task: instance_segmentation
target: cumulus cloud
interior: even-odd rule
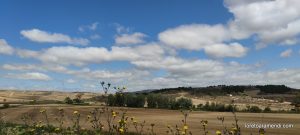
[[[89,25],[84,25],[79,27],[78,30],[81,32],[83,32],[87,30],[94,31],[96,30],[99,24],[98,22],[95,22]]]
[[[280,57],[287,58],[285,57],[290,57],[291,56],[293,51],[291,50],[293,49],[288,49],[280,53]]]
[[[44,50],[39,51],[23,50],[19,50],[18,53],[21,57],[38,59],[45,63],[52,63],[68,65],[72,64],[79,66],[86,64],[93,63],[100,63],[108,61],[126,61],[148,59],[153,59],[161,57],[164,53],[164,49],[156,44],[148,44],[139,46],[131,47],[118,47],[114,46],[109,50],[105,48],[101,47],[86,47],[82,48],[78,47],[70,46],[52,47]]]
[[[119,45],[124,45],[137,44],[146,42],[144,40],[144,39],[146,36],[145,34],[138,32],[136,32],[132,34],[125,34],[117,35],[115,39],[115,43]]]
[[[229,32],[230,32],[225,26],[221,25],[210,25],[196,24],[192,24],[190,25],[183,25],[175,28],[169,29],[160,33],[159,36],[160,41],[169,46],[176,47],[174,48],[181,49],[194,50],[198,51],[203,49],[207,55],[218,58],[229,57],[241,57],[245,56],[247,52],[247,48],[238,43],[234,43],[226,44],[222,42],[228,41],[232,38]]]
[[[36,72],[30,72],[28,73],[16,74],[10,73],[5,76],[5,77],[10,78],[18,79],[29,80],[33,80],[48,81],[52,79],[47,75],[42,73]]]
[[[14,53],[14,48],[9,45],[6,41],[7,40],[1,39],[0,40],[0,54],[11,55]]]
[[[89,44],[89,40],[84,38],[71,38],[70,36],[59,33],[52,33],[44,31],[37,29],[33,29],[29,30],[22,30],[20,33],[26,38],[34,42],[45,43],[65,43],[79,45],[87,45]]]
[[[212,44],[220,43],[229,39],[228,34],[226,28],[222,25],[214,25],[196,24],[192,24],[190,25],[182,25],[174,28],[168,29],[165,31],[161,32],[158,36],[160,41],[167,45],[175,47],[175,48],[193,50],[200,50],[207,46],[208,46]]]
[[[245,56],[247,52],[247,48],[245,47],[244,47],[238,43],[232,43],[228,45],[224,44],[216,44],[208,46],[207,45],[204,49],[206,54],[208,54],[208,55],[216,58],[231,57],[241,57]]]
[[[253,35],[257,35],[259,40],[257,44],[257,48],[262,48],[272,43],[285,44],[289,45],[298,43],[298,40],[300,32],[299,22],[300,18],[300,0],[252,0],[248,1],[244,0],[239,1],[231,0],[225,0],[225,4],[228,8],[230,12],[234,14],[234,19],[229,22],[229,28],[232,35],[235,35],[235,38],[240,39],[247,38]]]

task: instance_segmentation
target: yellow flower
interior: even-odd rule
[[[78,111],[74,111],[73,114],[78,114]]]
[[[112,116],[114,117],[118,116],[116,114],[116,112],[112,112]]]
[[[233,131],[237,131],[237,128],[235,127],[232,128]]]
[[[87,119],[90,119],[92,117],[89,115],[87,115]]]
[[[41,112],[39,113],[44,113],[46,111],[43,109],[39,111]]]
[[[135,121],[134,119],[133,123],[137,123],[136,119]]]
[[[221,131],[217,130],[216,133],[216,135],[221,135],[222,134]]]
[[[183,128],[184,130],[188,130],[188,126],[186,125],[184,125]]]
[[[60,128],[55,128],[55,131],[60,131]]]
[[[119,132],[122,133],[124,133],[124,129],[123,128],[119,128]]]
[[[185,135],[186,134],[183,130],[182,133],[182,135]]]

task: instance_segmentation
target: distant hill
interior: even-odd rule
[[[211,95],[216,96],[221,95],[232,94],[243,93],[247,91],[260,91],[256,94],[261,95],[280,94],[292,94],[299,91],[296,90],[298,89],[291,88],[284,85],[216,85],[218,86],[198,87],[185,87],[171,88],[167,88],[150,90],[146,90],[134,92],[135,93],[140,93],[144,94],[153,93],[172,94],[174,94],[182,92],[187,92],[191,94],[192,95]]]

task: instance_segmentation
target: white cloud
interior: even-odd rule
[[[118,23],[114,23],[114,25],[116,28],[117,33],[120,34],[124,33],[128,33],[133,30],[131,29],[133,28],[126,27]]]
[[[274,44],[296,44],[298,41],[300,30],[299,24],[300,24],[300,0],[252,0],[248,1],[244,0],[239,1],[235,0],[225,0],[225,4],[226,4],[230,12],[234,14],[234,19],[229,22],[229,28],[233,36],[237,39],[242,39],[250,37],[252,35],[257,35],[259,40],[257,44],[257,48],[261,48],[265,47],[269,44],[273,43]]]
[[[182,25],[178,27],[170,29],[167,30],[160,33],[159,34],[159,40],[167,45],[175,47],[175,48],[193,50],[200,50],[209,45],[213,44],[220,43],[229,39],[230,38],[225,27],[222,25],[216,25],[210,26],[212,25],[198,24],[193,24],[189,25]]]
[[[33,29],[29,30],[22,30],[20,33],[26,38],[34,42],[45,43],[66,43],[80,45],[87,45],[89,44],[89,40],[84,38],[71,38],[70,36],[59,33],[52,33],[44,31],[37,29]]]
[[[78,81],[71,79],[66,80],[67,83],[76,83]]]
[[[22,58],[31,58],[38,57],[39,56],[39,52],[37,51],[30,50],[24,49],[17,49],[16,52],[16,54]]]
[[[42,73],[36,72],[28,72],[30,73],[15,74],[10,73],[5,76],[5,77],[9,78],[20,79],[29,80],[33,80],[48,81],[52,79],[47,75]]]
[[[157,59],[161,57],[164,53],[164,49],[156,44],[148,44],[132,47],[118,47],[114,46],[109,50],[105,48],[101,47],[89,47],[81,48],[72,46],[52,47],[44,50],[38,51],[23,50],[19,50],[18,53],[21,57],[38,59],[45,63],[61,64],[68,65],[72,64],[79,66],[86,64],[93,63],[100,63],[108,61],[130,61],[134,60],[153,59]]]
[[[89,25],[80,26],[78,29],[80,32],[83,32],[87,30],[94,31],[96,30],[99,24],[98,22],[95,22]]]
[[[0,54],[11,55],[14,53],[14,48],[9,45],[4,39],[0,39]]]
[[[224,44],[216,44],[208,46],[207,45],[204,49],[206,54],[207,54],[212,57],[216,58],[231,57],[242,57],[246,55],[248,49],[245,47],[244,47],[238,43],[232,43],[228,45]]]
[[[34,65],[27,64],[21,65],[16,65],[8,64],[4,64],[3,66],[2,64],[2,69],[9,70],[18,70],[19,71],[32,70],[38,68]]]
[[[291,56],[293,51],[291,50],[293,49],[288,49],[280,53],[280,57],[287,58],[285,57],[290,57]]]
[[[210,25],[196,24],[192,24],[190,25],[184,25],[171,29],[169,29],[165,31],[160,33],[159,36],[160,41],[169,46],[176,47],[174,48],[181,49],[194,50],[198,51],[204,49],[205,53],[210,56],[213,57],[219,58],[228,57],[242,57],[246,55],[248,49],[240,44],[238,43],[231,43],[229,44],[221,43],[229,40],[232,38],[230,32],[225,26],[221,25]]]
[[[136,32],[132,34],[125,34],[117,35],[115,39],[115,43],[119,45],[124,45],[137,44],[146,42],[144,40],[144,39],[146,36],[145,34],[138,32]]]

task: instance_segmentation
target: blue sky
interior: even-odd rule
[[[0,2],[0,89],[11,89],[85,91],[98,91],[100,87],[99,81],[110,82],[117,86],[127,86],[130,91],[156,88],[186,86],[203,86],[223,84],[283,84],[300,89],[299,37],[300,31],[300,3],[296,0],[242,0],[238,1],[232,0],[190,0],[186,1],[178,0],[171,1],[109,0],[98,1],[94,0],[84,1],[39,1],[35,0],[23,1],[10,1],[6,0]]]

